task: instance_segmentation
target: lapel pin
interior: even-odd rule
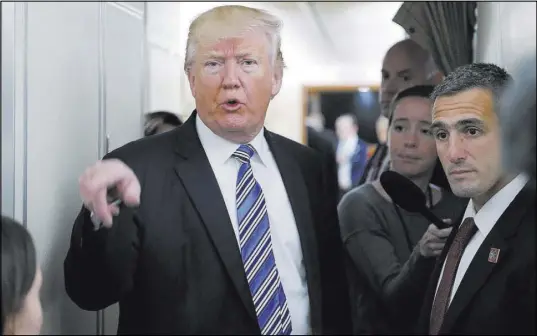
[[[500,249],[496,248],[491,248],[488,257],[488,262],[496,264],[498,261],[500,253]]]

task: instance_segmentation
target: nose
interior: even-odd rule
[[[394,79],[390,78],[386,79],[383,79],[381,85],[381,90],[383,95],[386,96],[392,96],[396,94],[397,92],[397,86]]]
[[[404,138],[403,137],[404,145],[407,148],[414,148],[418,147],[419,143],[419,139],[417,134],[415,133],[417,132],[406,132]]]
[[[235,89],[240,87],[240,83],[238,73],[239,69],[237,64],[234,62],[226,62],[225,66],[224,67],[224,75],[223,82],[222,84],[224,89]]]
[[[464,147],[464,143],[462,138],[454,135],[453,135],[449,138],[448,145],[447,156],[448,160],[452,163],[459,163],[465,160],[466,156],[466,151]]]

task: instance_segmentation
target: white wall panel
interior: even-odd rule
[[[2,145],[1,149],[2,153],[1,158],[2,168],[1,195],[2,199],[1,203],[2,215],[14,217],[15,191],[15,88],[15,3],[4,3],[2,9],[2,57],[1,61],[2,81],[2,115],[1,123]]]
[[[178,114],[182,113],[181,109],[184,101],[181,101],[181,76],[183,75],[182,64],[183,63],[177,54],[172,54],[170,50],[164,48],[149,42],[148,46],[149,68],[149,86],[150,84],[149,107],[150,111],[161,110],[167,110]]]
[[[106,113],[106,132],[110,138],[109,147],[110,151],[119,147],[142,136],[143,96],[143,86],[146,84],[142,81],[144,68],[144,29],[143,14],[137,15],[124,10],[120,7],[105,4],[104,10],[103,30],[104,38],[104,69]]]
[[[528,52],[535,49],[536,45],[536,2],[478,2],[478,21],[476,61],[494,63],[506,68],[510,72],[514,71],[521,57]]]
[[[36,242],[38,255],[44,276],[42,295],[44,314],[43,334],[96,334],[96,313],[81,311],[66,295],[63,278],[63,262],[68,249],[72,225],[81,204],[78,192],[78,178],[85,168],[98,159],[98,114],[99,108],[98,71],[98,51],[99,3],[28,2],[28,69],[27,76],[28,98],[27,208],[28,227]]]

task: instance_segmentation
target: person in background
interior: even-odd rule
[[[126,145],[108,154],[84,173],[79,185],[83,206],[74,224],[70,248],[64,264],[66,293],[82,309],[97,311],[119,301],[119,334],[261,334],[265,335],[346,334],[350,332],[349,300],[337,214],[337,200],[330,197],[326,183],[326,173],[319,154],[314,150],[264,129],[264,124],[269,103],[278,94],[282,83],[284,63],[281,47],[281,20],[266,11],[237,5],[214,7],[200,15],[190,24],[185,55],[185,70],[197,108],[181,127],[158,136],[144,138]],[[110,204],[106,196],[109,189],[115,189]],[[128,206],[117,206],[122,201]]]
[[[351,305],[353,312],[353,330],[355,334],[411,334],[415,329],[425,291],[437,257],[441,252],[451,228],[439,229],[420,215],[408,212],[393,203],[378,180],[356,188],[345,195],[338,207],[343,242],[350,258],[347,263],[351,293]],[[429,97],[433,90],[434,86],[415,86],[402,91],[393,99],[388,130],[388,150],[392,159],[390,169],[408,178],[426,194],[428,208],[440,218],[451,219],[463,210],[465,202],[430,182],[435,166],[439,164],[434,140],[430,132],[432,101]]]
[[[449,74],[443,82],[436,87],[431,97],[434,101],[431,131],[434,136],[439,157],[455,196],[470,198],[465,211],[454,222],[453,232],[446,242],[444,250],[438,259],[425,298],[417,333],[433,335],[444,334],[535,335],[535,270],[535,180],[530,179],[525,174],[507,170],[502,165],[502,148],[501,127],[496,110],[500,96],[511,80],[511,76],[503,69],[493,64],[477,63],[459,67]]]
[[[431,54],[416,42],[410,39],[406,39],[395,43],[387,52],[382,63],[381,76],[381,85],[379,93],[379,98],[381,110],[381,116],[389,118],[391,102],[396,93],[411,86],[428,84],[433,85],[443,76],[435,64]],[[379,144],[370,160],[369,160],[359,185],[369,182],[375,181],[385,169],[389,167],[389,157],[387,157],[387,145]],[[445,187],[447,186],[441,183],[436,184]]]
[[[389,123],[389,119],[382,115],[376,120],[375,125],[375,129],[377,137],[379,144],[384,145],[386,144],[387,140],[388,131]]]
[[[175,129],[183,124],[177,115],[173,113],[166,111],[156,111],[145,115],[144,135],[145,137],[166,132]]]
[[[2,285],[1,290],[2,310],[1,329],[3,335],[39,335],[42,324],[42,309],[40,299],[40,290],[42,282],[42,276],[37,261],[36,251],[32,237],[22,225],[10,218],[2,216],[1,226],[2,236],[1,246],[2,252]]]
[[[338,182],[340,190],[340,195],[342,195],[351,189],[356,186],[362,175],[367,161],[367,144],[359,138],[358,134],[359,128],[356,116],[352,114],[345,114],[338,117],[335,122],[335,127],[338,140],[336,155],[336,159],[338,166]]]

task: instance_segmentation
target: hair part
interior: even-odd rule
[[[432,85],[416,85],[402,90],[396,94],[392,100],[390,107],[390,115],[388,125],[391,125],[393,119],[394,111],[399,103],[403,98],[410,97],[416,97],[423,98],[428,100],[432,99],[430,97],[433,92],[435,87]]]
[[[441,83],[437,85],[431,95],[431,99],[435,100],[439,97],[446,96],[451,96],[471,89],[478,88],[487,89],[492,92],[496,102],[498,101],[503,91],[512,78],[504,69],[496,65],[488,63],[473,63],[458,67],[452,72],[447,75]]]
[[[238,5],[226,5],[213,8],[197,16],[190,24],[185,55],[184,69],[188,76],[193,65],[197,49],[204,32],[208,31],[213,32],[218,31],[218,27],[226,27],[237,22],[241,22],[240,26],[251,29],[261,29],[267,36],[270,46],[270,57],[273,64],[281,71],[285,66],[281,49],[281,29],[283,25],[282,21],[275,16],[264,10]]]
[[[36,249],[32,238],[27,229],[19,223],[8,217],[2,216],[1,228],[2,232],[2,271],[1,275],[2,283],[2,313],[1,328],[3,333],[9,320],[22,309],[23,303],[33,284],[36,275],[37,265]]]

